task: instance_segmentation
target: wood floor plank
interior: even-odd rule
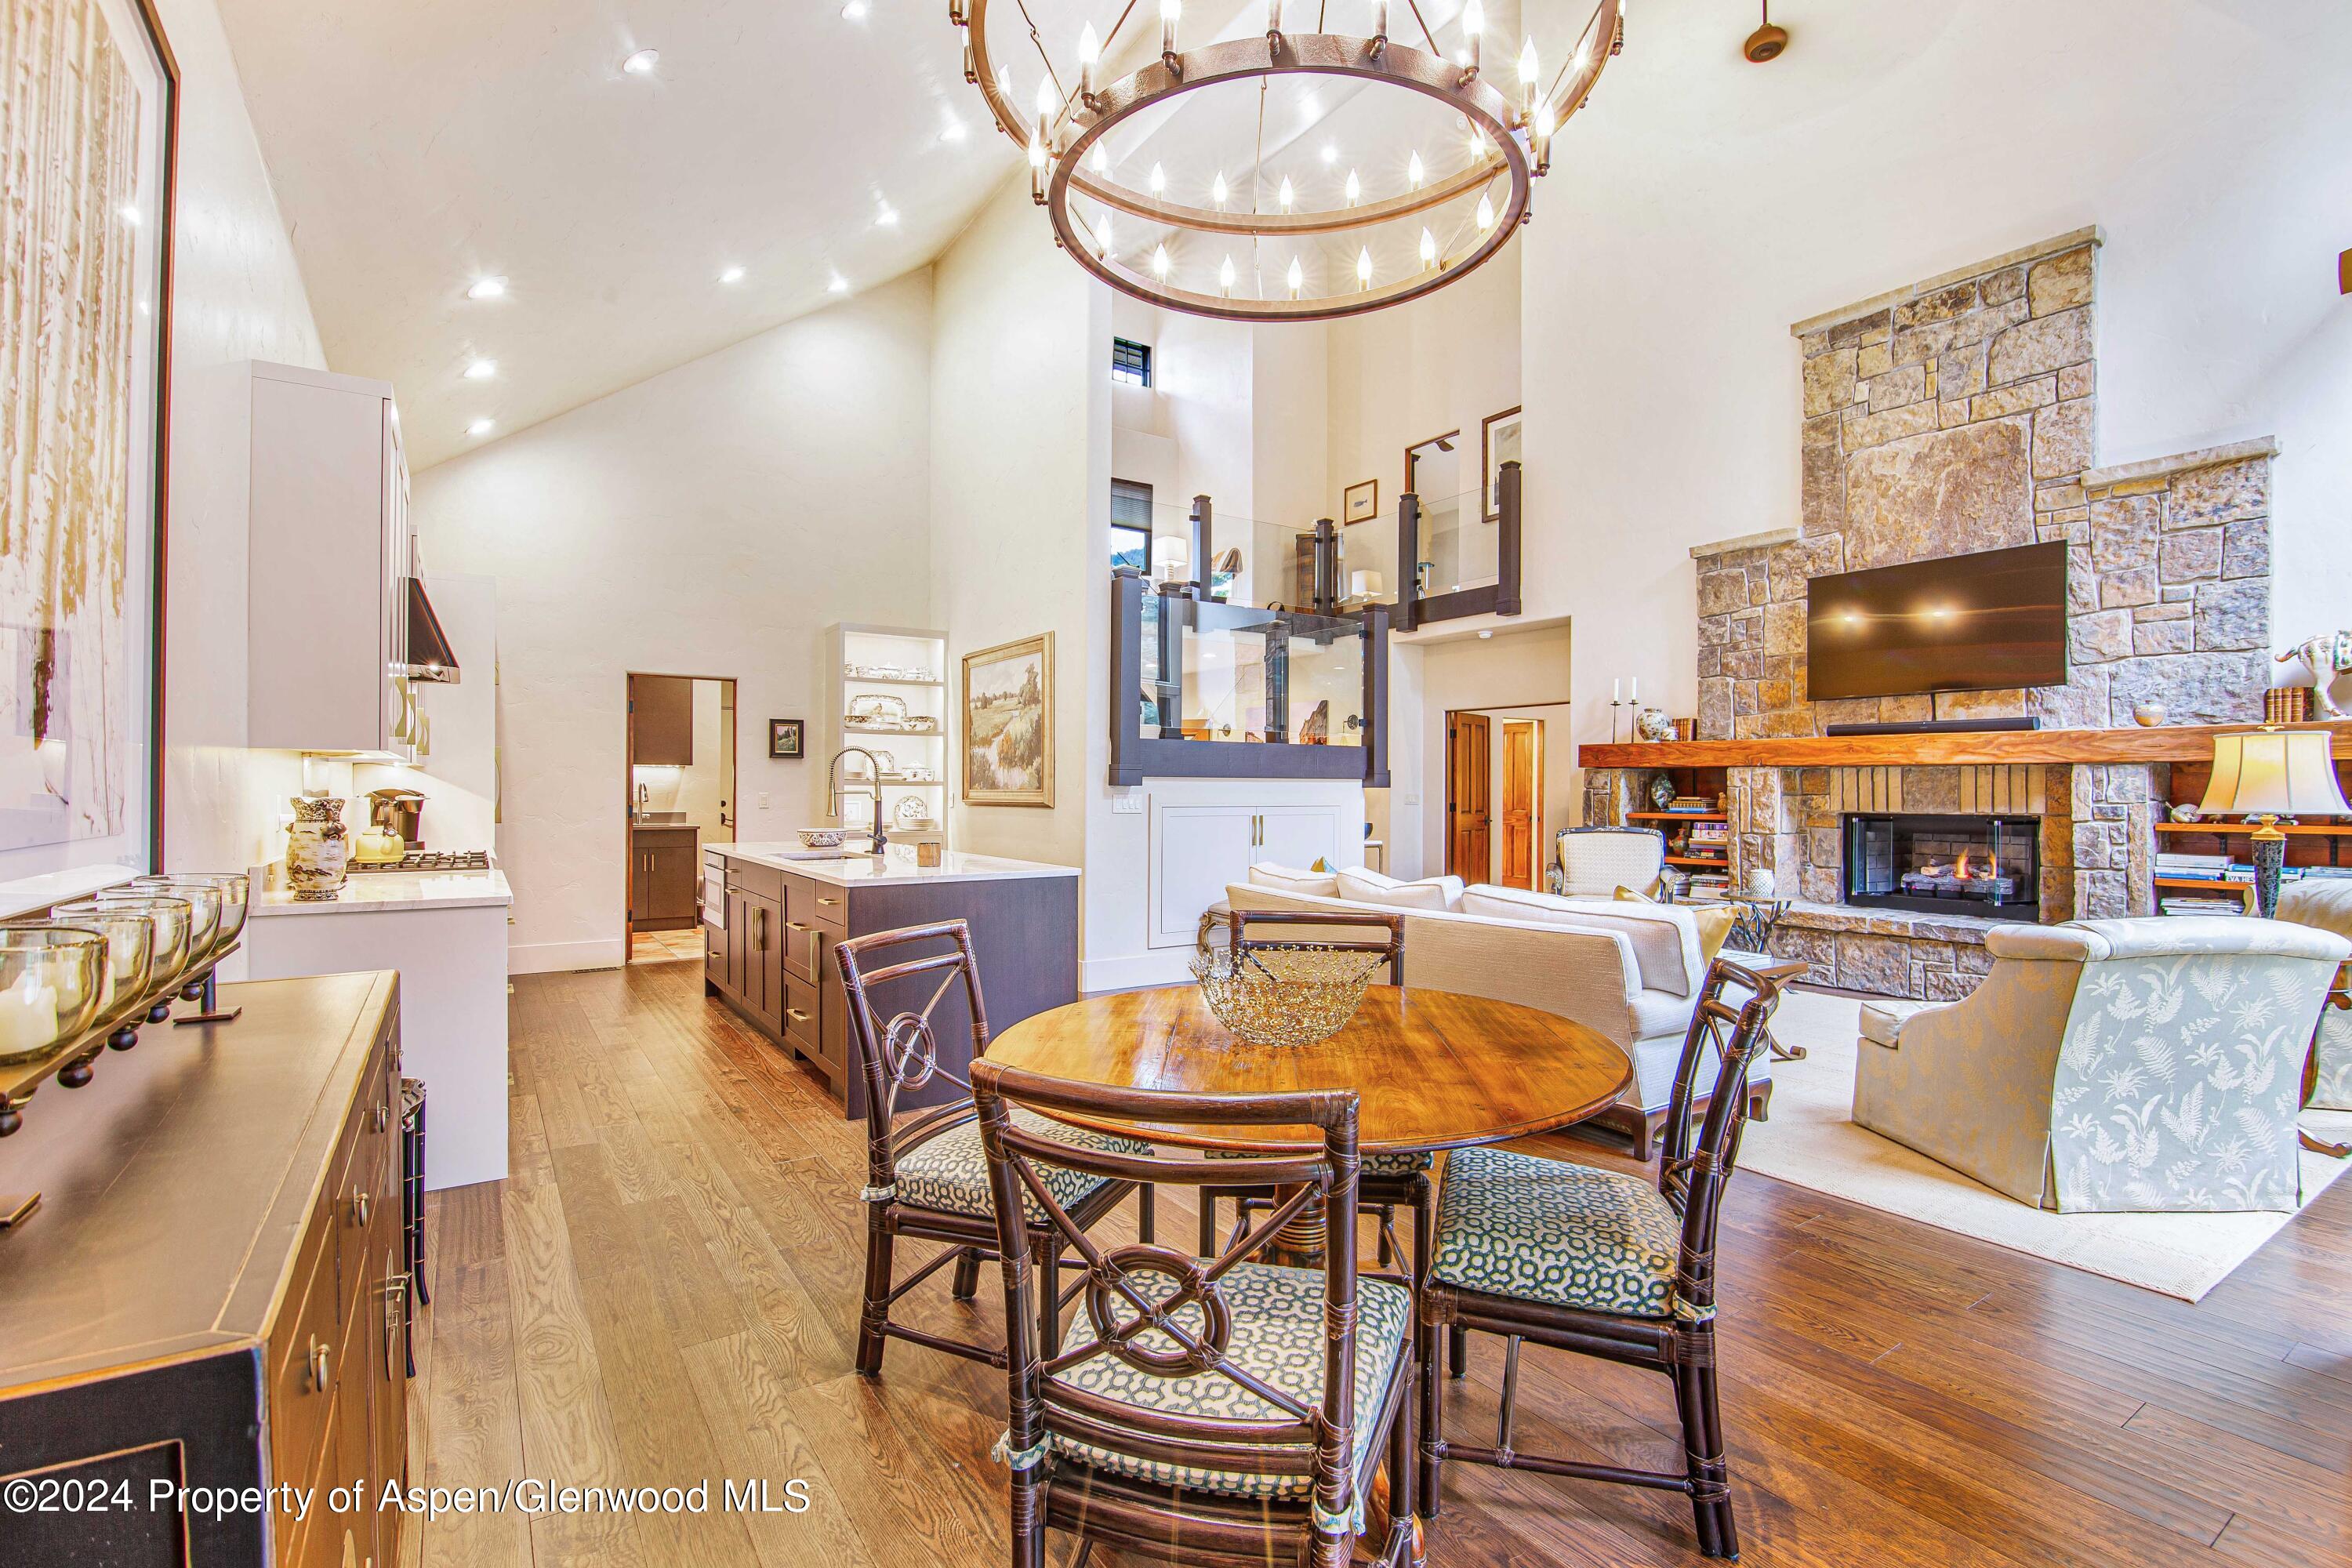
[[[741,1564],[745,1568],[964,1568],[1004,1560],[1006,1474],[988,1455],[1004,1420],[1002,1371],[895,1342],[877,1382],[849,1371],[866,1246],[864,1125],[845,1121],[815,1077],[703,994],[696,963],[519,978],[513,1004],[512,1178],[428,1200],[434,1306],[421,1318],[411,1473],[457,1486],[527,1473],[561,1484],[712,1485],[710,1516],[446,1517],[404,1531],[404,1568]],[[1721,1366],[1734,1492],[1749,1568],[2107,1568],[2114,1563],[2260,1568],[2352,1561],[2351,1182],[2326,1194],[2202,1303],[2180,1302],[1748,1173],[1734,1181],[1723,1213]],[[1433,1567],[1701,1565],[1679,1497],[1453,1464],[1428,1543]],[[1671,1464],[1680,1446],[1670,1397],[1656,1374],[1531,1348],[1523,1367],[1517,1442],[1612,1464]],[[893,1310],[908,1324],[985,1343],[1002,1341],[1002,1288],[992,1265],[975,1302],[952,1302],[940,1274]],[[1446,1386],[1448,1431],[1470,1442],[1490,1438],[1500,1382],[1500,1345],[1481,1337],[1467,1382]],[[714,1506],[728,1478],[810,1482],[806,1514],[726,1514]],[[1636,1172],[1622,1152],[1566,1133],[1528,1142],[1532,1152]],[[1190,1194],[1160,1194],[1161,1237],[1195,1234]],[[1106,1238],[1135,1234],[1126,1207],[1103,1224]],[[1140,1563],[1098,1552],[1097,1568]]]

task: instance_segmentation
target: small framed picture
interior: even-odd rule
[[[770,754],[772,758],[798,760],[804,757],[804,720],[772,719],[770,722]]]
[[[1343,498],[1343,521],[1349,525],[1369,521],[1377,516],[1379,510],[1378,479],[1374,478],[1347,487]]]

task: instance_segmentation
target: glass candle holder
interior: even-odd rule
[[[245,925],[248,906],[249,878],[244,873],[184,873],[175,875],[174,879],[212,886],[220,891],[222,904],[219,922],[215,940],[215,951],[223,951],[236,942]]]
[[[168,896],[136,893],[116,889],[100,895],[83,904],[57,907],[60,915],[87,907],[110,912],[126,911],[145,916],[152,931],[148,989],[158,989],[181,973],[190,963],[190,936],[194,916],[194,907],[186,900]]]
[[[76,927],[47,924],[0,930],[0,1063],[37,1058],[86,1033],[98,1017],[107,976],[107,938]]]
[[[219,950],[221,920],[224,901],[221,890],[195,876],[176,874],[137,878],[126,886],[142,894],[165,896],[184,900],[191,905],[193,915],[188,944],[188,961],[192,967],[201,965]]]
[[[19,930],[47,925],[67,926],[95,932],[107,939],[107,973],[100,1002],[100,1012],[109,1011],[119,1003],[145,994],[149,984],[153,955],[154,926],[142,911],[108,909],[88,901],[55,907],[47,919],[9,921],[0,930]]]

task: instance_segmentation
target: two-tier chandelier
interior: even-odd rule
[[[1391,37],[1389,0],[1338,0],[1370,24],[1370,35],[1286,31],[1284,0],[1265,0],[1265,31],[1181,49],[1181,0],[1156,0],[1160,50],[1127,76],[1104,82],[1108,59],[1148,50],[1150,39],[1126,30],[1155,0],[1126,0],[1104,37],[1088,24],[1072,42],[1075,68],[1059,69],[1023,0],[1013,31],[1030,43],[1040,72],[1032,100],[1017,100],[1018,44],[992,55],[987,20],[992,0],[950,0],[950,19],[965,31],[964,76],[980,89],[1000,129],[1028,151],[1034,199],[1046,208],[1059,245],[1110,286],[1150,303],[1197,315],[1246,321],[1305,321],[1360,314],[1412,300],[1467,274],[1501,249],[1528,216],[1532,180],[1547,172],[1557,132],[1586,100],[1607,61],[1622,47],[1622,0],[1599,0],[1566,61],[1548,83],[1532,37],[1517,48],[1486,38],[1480,0],[1469,0],[1453,22],[1459,42],[1448,54],[1413,0],[1396,8],[1419,44]],[[1396,145],[1365,163],[1393,189],[1370,191],[1351,163],[1339,205],[1312,205],[1292,175],[1270,168],[1265,102],[1272,83],[1291,76],[1335,78],[1420,96],[1423,131],[1432,113],[1448,125],[1448,148]],[[1149,135],[1182,137],[1174,100],[1216,89],[1247,90],[1255,86],[1255,138],[1234,183],[1221,167],[1199,202],[1171,197],[1161,158],[1138,187],[1115,174],[1107,137],[1129,121]],[[1406,100],[1375,121],[1405,142]],[[1333,0],[1289,0],[1320,28]]]

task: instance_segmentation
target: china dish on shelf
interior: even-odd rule
[[[899,796],[892,809],[892,816],[897,826],[903,829],[915,829],[929,826],[929,808],[920,796],[911,794]]]
[[[844,679],[932,683],[936,679],[928,668],[884,664],[851,664],[845,665]]]
[[[879,693],[864,693],[851,696],[846,703],[846,719],[849,723],[888,728],[904,727],[908,719],[908,709],[904,699],[894,694]]]

